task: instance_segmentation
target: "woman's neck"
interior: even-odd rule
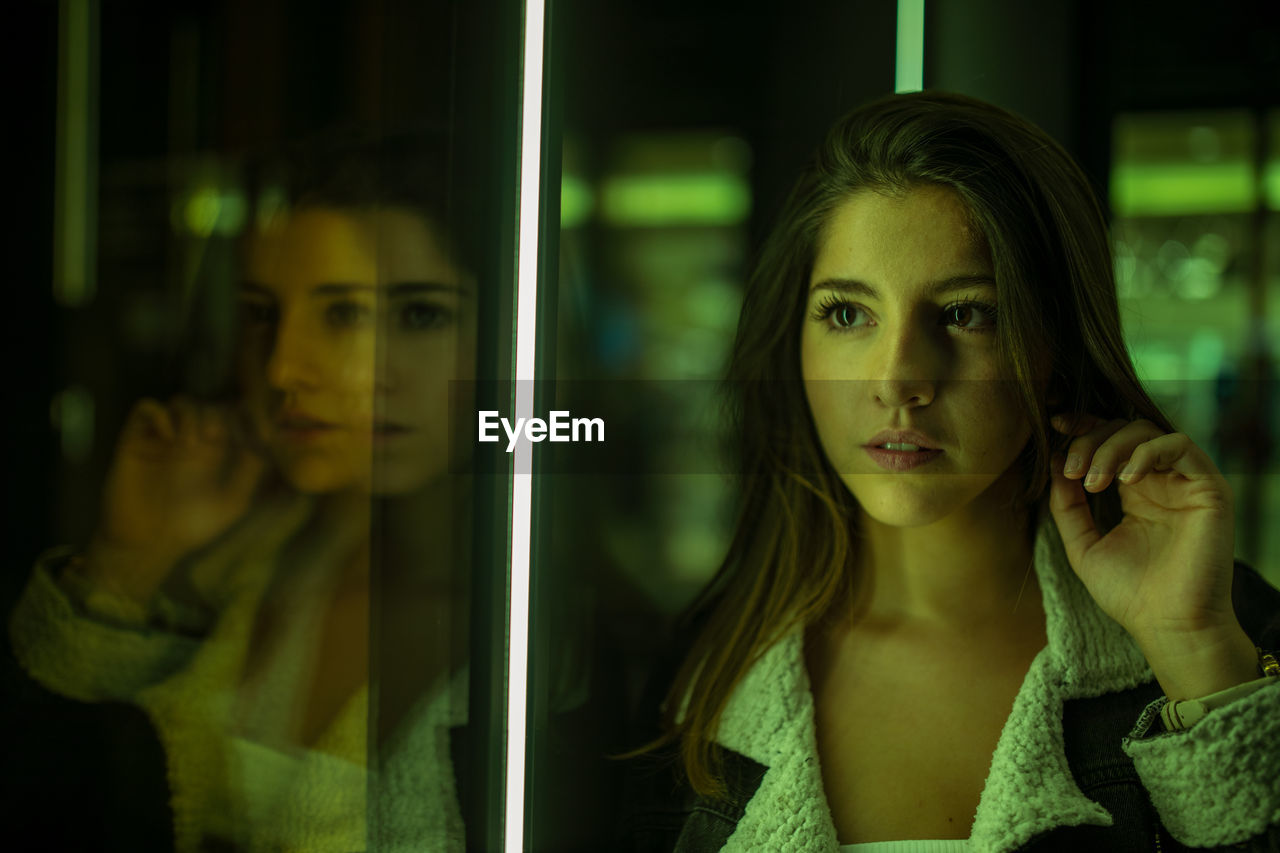
[[[308,537],[320,544],[324,552],[349,562],[354,567],[362,566],[366,574],[371,561],[391,576],[414,578],[420,583],[429,577],[438,584],[458,574],[455,564],[469,551],[470,526],[465,522],[469,509],[467,484],[454,477],[446,477],[428,484],[414,492],[397,495],[372,494],[366,490],[354,489],[318,496],[309,524]]]
[[[1007,500],[978,501],[960,511],[926,526],[905,528],[882,524],[864,514],[860,520],[856,606],[860,621],[876,621],[894,625],[907,623],[970,628],[978,624],[1043,623],[1040,590],[1032,564],[1034,540],[1034,507],[1012,508]]]
[[[375,558],[390,576],[421,591],[433,590],[436,594],[455,595],[465,590],[469,575],[467,557],[470,550],[470,494],[468,483],[462,478],[449,476],[433,482],[411,494],[381,497],[375,501],[373,549]]]

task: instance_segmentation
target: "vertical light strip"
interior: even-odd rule
[[[923,91],[924,33],[925,0],[898,0],[895,75],[895,93]]]
[[[522,74],[521,155],[515,325],[515,372],[514,417],[533,418],[534,394],[541,165],[542,93],[545,0],[526,0]],[[513,463],[510,582],[509,595],[509,652],[507,662],[507,691],[506,786],[504,840],[505,853],[523,853],[528,644],[529,636],[532,484],[532,443],[524,439],[515,445]]]
[[[96,259],[96,211],[97,149],[95,69],[95,0],[61,0],[59,7],[59,57],[55,153],[55,201],[53,278],[54,298],[67,307],[86,306],[94,296]]]

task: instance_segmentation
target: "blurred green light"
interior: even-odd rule
[[[187,231],[204,239],[216,233],[221,236],[233,236],[243,227],[247,213],[245,198],[235,190],[220,192],[218,188],[206,186],[193,191],[183,206],[181,222]]]
[[[689,172],[676,174],[656,174],[619,176],[606,180],[602,194],[602,214],[609,223],[616,226],[667,226],[688,225],[711,226],[735,225],[744,221],[751,211],[751,192],[746,180],[738,175],[716,172]]]
[[[218,220],[220,209],[220,200],[216,190],[206,188],[194,192],[186,203],[185,210],[184,223],[188,231],[202,237],[207,237],[212,234]]]
[[[563,229],[573,228],[581,225],[589,219],[594,207],[594,199],[591,187],[583,180],[573,175],[563,174],[561,183],[560,224]]]
[[[1177,163],[1118,163],[1112,171],[1110,191],[1113,210],[1120,216],[1143,216],[1209,214],[1248,212],[1255,208],[1257,201],[1257,187],[1254,171],[1249,163],[1244,161],[1201,164]],[[1268,187],[1273,182],[1268,174]]]
[[[1272,160],[1267,163],[1264,174],[1264,191],[1268,206],[1271,210],[1280,212],[1280,160]]]

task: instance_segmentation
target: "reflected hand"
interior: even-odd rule
[[[92,580],[103,581],[141,601],[148,600],[181,556],[215,539],[246,512],[267,467],[264,457],[249,444],[248,433],[230,407],[196,402],[179,396],[167,404],[151,399],[140,400],[131,410],[121,434],[105,484],[100,521],[89,548],[82,572]]]

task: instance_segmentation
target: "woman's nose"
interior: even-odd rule
[[[936,395],[937,379],[944,367],[945,354],[929,337],[928,332],[905,323],[883,333],[878,344],[883,356],[878,361],[877,371],[872,380],[876,400],[886,407],[897,408],[923,406],[931,403]]]
[[[317,384],[318,369],[315,337],[295,319],[282,316],[273,341],[266,366],[267,380],[272,387],[279,390],[288,391],[312,388]]]

